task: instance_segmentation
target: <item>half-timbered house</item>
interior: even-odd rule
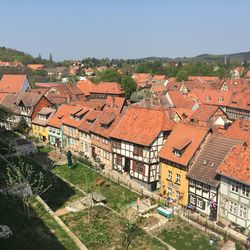
[[[131,178],[137,181],[143,186],[152,191],[158,189],[159,173],[159,162],[158,153],[167,137],[171,132],[175,124],[172,120],[170,120],[166,111],[162,110],[158,110],[139,107],[134,106],[127,109],[127,110],[115,129],[111,134],[112,140],[113,162],[113,169],[114,169],[122,173],[127,172]]]
[[[216,220],[217,216],[218,199],[219,179],[216,171],[218,167],[232,147],[237,144],[242,143],[241,141],[220,136],[216,135],[209,135],[206,140],[201,150],[197,156],[191,169],[188,174],[189,182],[189,188],[188,205],[203,214],[207,216],[211,219]]]

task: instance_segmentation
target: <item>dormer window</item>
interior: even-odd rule
[[[206,102],[209,102],[211,99],[211,97],[209,96],[206,97]]]
[[[218,101],[221,102],[225,101],[224,100],[223,96],[222,98],[221,96]]]
[[[181,151],[177,149],[173,149],[175,150],[173,151],[175,156],[180,157],[181,155]]]

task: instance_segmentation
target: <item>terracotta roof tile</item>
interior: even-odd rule
[[[89,95],[91,90],[92,90],[95,85],[94,83],[89,80],[82,80],[77,82],[77,86],[85,95]]]
[[[179,91],[168,91],[167,94],[170,98],[173,104],[176,108],[184,108],[193,109],[191,108],[195,105],[195,101],[191,99],[186,96],[182,95]]]
[[[0,82],[0,92],[13,93],[17,93],[21,92],[23,85],[26,79],[26,75],[10,75],[4,74]]]
[[[94,85],[90,91],[90,93],[94,93],[107,94],[115,94],[119,95],[124,93],[122,89],[120,84],[116,82],[101,82],[99,83]]]
[[[122,140],[142,145],[149,146],[159,134],[162,131],[170,131],[174,128],[175,123],[168,118],[168,114],[163,110],[159,110],[136,107],[133,106],[128,108],[123,116],[120,121],[118,125],[112,133],[111,137]]]
[[[202,121],[207,122],[215,113],[219,108],[218,106],[209,105],[205,105],[203,104],[199,106],[198,109],[196,109],[192,115],[191,114],[190,120],[193,119],[195,121]]]
[[[200,127],[187,124],[179,123],[178,123],[173,130],[169,136],[167,140],[158,154],[161,158],[186,166],[188,166],[189,163],[192,158],[209,132],[209,129],[204,127]],[[184,139],[187,141],[192,141],[187,146],[181,155],[182,156],[176,156],[174,153],[174,146],[177,144],[181,143]]]
[[[38,113],[38,114],[32,121],[33,124],[37,124],[39,125],[46,126],[53,116],[56,111],[56,110],[51,108],[43,107]],[[48,118],[45,120],[40,118],[39,115],[39,114],[46,115],[48,115]]]
[[[232,125],[225,131],[224,136],[231,138],[242,140],[246,142],[249,147],[250,145],[250,121],[245,120],[241,119],[237,119],[239,120],[234,121]]]
[[[219,167],[217,171],[219,174],[238,181],[244,183],[248,185],[250,185],[250,148],[245,146],[237,145],[236,147],[235,145],[227,155]]]

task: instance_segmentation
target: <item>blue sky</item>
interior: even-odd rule
[[[50,51],[55,60],[72,59],[81,59],[85,57],[136,58],[151,56],[166,56],[170,57],[185,56],[193,56],[203,53],[232,53],[250,50],[250,34],[249,30],[250,18],[250,0],[244,0],[134,0],[44,0],[40,1],[28,0],[0,0],[0,45],[21,50],[36,56],[40,53],[43,57],[48,58]]]

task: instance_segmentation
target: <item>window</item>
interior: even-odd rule
[[[207,184],[203,184],[203,189],[204,191],[208,191],[209,189],[209,185]]]
[[[176,191],[176,198],[179,199],[181,198],[181,193],[178,191]]]
[[[191,179],[190,180],[189,182],[190,186],[195,186],[195,180]]]
[[[196,200],[195,196],[191,195],[190,196],[190,202],[193,206],[194,205],[196,204]]]
[[[180,184],[181,180],[181,176],[182,175],[178,174],[176,176],[176,183],[179,184]]]
[[[237,204],[235,202],[231,201],[229,203],[229,211],[234,214],[236,214],[237,210]]]
[[[245,197],[249,197],[249,186],[247,186],[244,184],[242,184],[242,195],[247,196]]]
[[[204,205],[205,205],[203,200],[199,198],[197,198],[197,207],[198,207],[204,210],[205,209]]]
[[[196,187],[201,189],[202,187],[202,183],[197,181],[196,183]]]
[[[172,188],[168,187],[168,195],[171,196],[173,195],[173,191]]]
[[[119,141],[113,141],[113,148],[117,149],[121,149],[121,142]]]
[[[238,193],[239,189],[239,183],[235,181],[232,181],[231,186],[231,191],[237,193]]]
[[[168,175],[167,179],[171,181],[172,181],[172,171],[168,171]]]
[[[139,145],[134,145],[134,149],[133,154],[139,156],[143,156],[143,147]]]
[[[246,219],[247,215],[247,208],[241,205],[239,207],[239,216],[244,219]]]
[[[174,155],[180,157],[181,155],[181,151],[180,150],[174,149]]]
[[[133,162],[133,167],[134,171],[140,173],[144,174],[144,169],[145,171],[143,163],[136,161]]]

